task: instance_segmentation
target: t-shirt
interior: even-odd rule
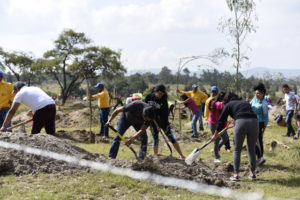
[[[218,121],[217,128],[218,131],[220,131],[224,128],[227,121],[228,116],[230,116],[235,120],[240,119],[244,119],[253,118],[257,119],[257,117],[253,110],[252,110],[251,106],[248,101],[242,100],[233,100],[226,104],[224,108]]]
[[[14,99],[14,102],[17,103],[22,103],[30,108],[34,113],[38,110],[46,106],[51,104],[55,104],[55,101],[41,89],[37,87],[32,87],[23,86],[20,90],[16,95]]]
[[[269,121],[268,113],[269,107],[268,108],[268,103],[265,97],[263,100],[259,101],[255,96],[251,101],[250,104],[254,112],[257,116],[259,122],[264,122],[264,126],[267,126]]]
[[[210,124],[216,126],[218,122],[219,118],[224,107],[224,103],[222,102],[216,102],[215,105],[215,109],[214,111],[212,110],[209,111],[208,124]],[[213,106],[214,102],[212,99],[210,108],[213,109]]]
[[[154,93],[149,93],[145,98],[145,102],[148,103],[151,101],[152,101],[158,104],[161,107],[155,112],[156,116],[156,119],[155,119],[159,125],[159,127],[163,128],[165,130],[166,128],[169,124],[169,115],[168,102],[167,98],[160,98],[160,99],[156,97]]]
[[[290,92],[287,94],[285,94],[286,109],[287,111],[290,110],[294,110],[295,106],[294,100],[295,98],[297,102],[299,99],[299,98],[294,92]]]
[[[199,107],[198,107],[192,98],[189,98],[184,101],[187,105],[187,107],[191,110],[193,114],[195,114],[200,111]]]
[[[102,92],[99,93],[92,96],[93,98],[97,98],[98,100],[98,107],[101,108],[109,108],[109,95],[107,90],[106,89],[105,87],[102,91]]]
[[[297,121],[297,125],[299,129],[300,127],[300,121]]]
[[[122,115],[131,125],[136,126],[134,125],[139,125],[144,124],[148,126],[151,123],[144,121],[144,120],[142,116],[143,110],[144,108],[149,106],[148,104],[142,101],[138,100],[131,103],[127,104],[124,106],[123,107],[123,115]]]

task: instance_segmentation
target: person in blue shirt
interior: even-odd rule
[[[268,103],[266,99],[266,90],[264,84],[260,83],[258,85],[254,87],[255,95],[255,96],[251,101],[250,103],[252,108],[254,112],[257,116],[259,123],[259,133],[256,146],[257,164],[257,165],[261,165],[266,161],[263,157],[264,150],[263,145],[263,136],[267,125],[269,121],[268,112]]]

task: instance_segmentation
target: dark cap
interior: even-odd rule
[[[0,77],[3,77],[3,73],[1,71],[0,73]]]
[[[14,83],[14,88],[13,92],[16,93],[16,91],[26,85],[24,82],[19,81]]]
[[[102,87],[104,88],[104,84],[100,82],[98,83],[96,83],[98,84],[93,87],[97,88]]]

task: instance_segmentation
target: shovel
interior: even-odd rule
[[[199,148],[195,148],[191,153],[185,160],[185,162],[187,165],[191,165],[197,158],[200,154],[200,151],[210,144],[213,141],[209,140],[208,142],[201,147]],[[233,122],[229,122],[226,126],[222,131],[218,133],[218,137],[219,137],[226,132],[226,131],[234,126],[234,125],[233,123],[230,127],[230,124]]]
[[[126,142],[126,141],[124,137],[113,127],[110,125],[107,126],[116,133],[125,144]],[[139,159],[136,152],[135,151],[131,146],[128,146],[126,145],[134,154],[137,160],[139,160]]]
[[[10,127],[11,128],[7,128],[8,132],[9,131],[17,127],[21,126],[30,122],[34,120],[32,119],[32,118],[25,121]]]
[[[154,123],[157,128],[158,131],[159,129],[161,133],[165,142],[167,145],[170,151],[170,156],[172,156],[172,150],[171,146],[170,146],[168,141],[166,137],[164,132],[159,128],[158,124],[154,119],[153,121]]]

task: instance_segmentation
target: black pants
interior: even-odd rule
[[[257,158],[262,158],[263,156],[264,151],[263,142],[263,134],[264,122],[259,122],[259,134],[257,139],[256,148],[256,152]]]
[[[47,134],[55,135],[55,124],[56,108],[55,104],[50,104],[38,110],[34,113],[33,120],[32,130],[31,133],[34,134],[40,133],[41,129],[44,127]]]

